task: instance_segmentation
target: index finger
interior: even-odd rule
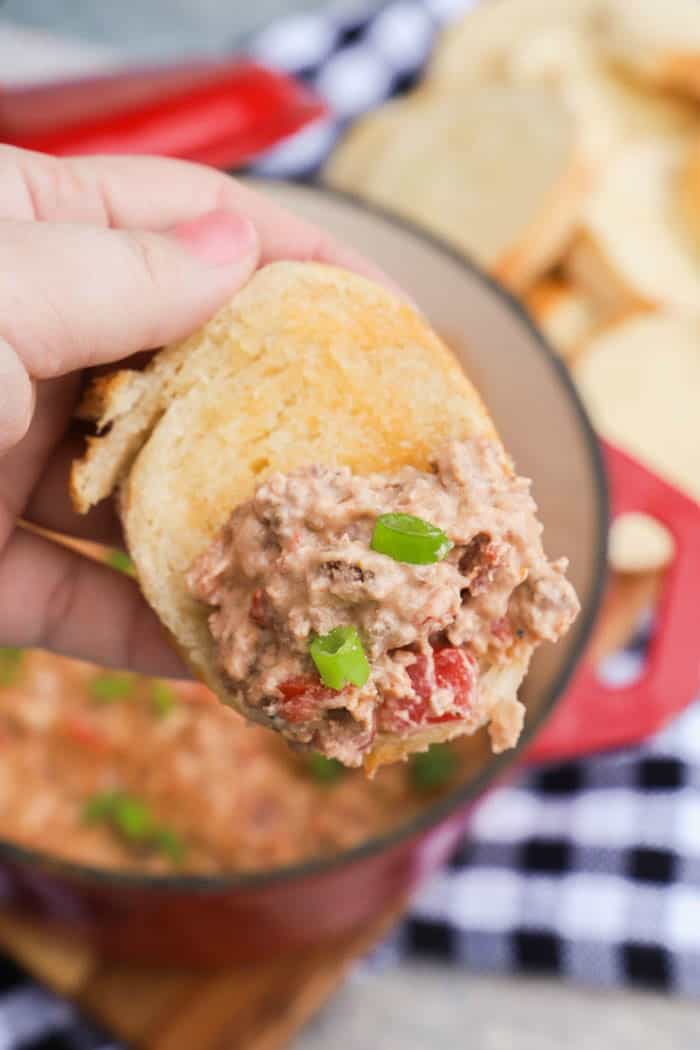
[[[0,218],[95,225],[160,232],[208,212],[223,209],[246,214],[256,227],[260,241],[262,263],[282,259],[323,262],[347,268],[400,291],[393,281],[373,262],[337,240],[327,232],[287,211],[268,197],[217,170],[177,159],[143,156],[105,156],[58,158],[0,145]]]

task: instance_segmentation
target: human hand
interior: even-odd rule
[[[19,521],[84,540],[119,546],[122,536],[114,505],[105,503],[83,518],[73,513],[68,494],[69,465],[82,448],[82,439],[70,422],[87,370],[184,337],[211,316],[260,264],[279,258],[329,262],[387,281],[373,266],[323,233],[220,172],[178,161],[143,157],[89,157],[58,159],[0,146],[0,645],[47,648],[95,662],[165,675],[186,673],[177,656],[165,640],[159,623],[130,579],[19,525]]]

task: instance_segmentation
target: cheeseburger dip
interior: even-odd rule
[[[489,669],[527,658],[540,642],[555,641],[566,632],[578,612],[577,596],[565,576],[566,560],[548,561],[529,481],[516,475],[499,444],[486,438],[449,442],[435,454],[428,472],[406,467],[394,474],[355,475],[349,468],[312,465],[286,475],[272,474],[251,499],[236,508],[221,531],[193,565],[187,578],[190,594],[209,607],[209,626],[217,648],[219,669],[244,706],[297,744],[307,746],[350,766],[360,766],[378,737],[406,738],[443,723],[459,723],[469,733],[488,723],[494,751],[516,744],[525,714],[515,695],[497,700],[484,684]]]

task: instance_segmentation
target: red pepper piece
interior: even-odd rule
[[[68,740],[94,753],[105,753],[111,749],[111,740],[98,728],[78,715],[68,715],[62,720],[61,727],[62,732]]]
[[[432,658],[436,688],[451,690],[453,696],[452,709],[440,715],[433,713],[429,704],[433,689],[430,673],[429,658],[424,654],[419,654],[415,662],[406,668],[415,694],[409,697],[389,698],[382,706],[379,713],[380,728],[391,732],[399,731],[403,728],[442,723],[459,720],[468,713],[472,703],[475,681],[475,666],[473,661],[463,650],[452,647],[445,647],[434,651]]]
[[[278,688],[283,698],[278,704],[279,712],[286,721],[293,724],[315,721],[323,708],[324,701],[338,696],[338,692],[323,686],[319,679],[304,675],[295,676],[280,684]]]

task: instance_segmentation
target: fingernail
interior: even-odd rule
[[[247,256],[256,250],[258,237],[254,226],[246,216],[226,210],[218,210],[206,213],[194,219],[177,225],[172,232],[179,242],[200,259],[211,265],[222,266],[230,264]]]

